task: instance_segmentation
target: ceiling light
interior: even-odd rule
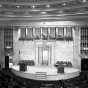
[[[18,5],[15,7],[20,8],[20,6]]]
[[[1,7],[2,7],[1,3],[0,6]]]
[[[46,12],[41,12],[41,14],[46,14]]]
[[[61,10],[57,12],[62,13],[64,12]]]
[[[32,8],[35,8],[35,5],[32,5]]]
[[[64,6],[66,6],[66,3],[61,4]]]
[[[88,0],[82,0],[83,4],[84,3]]]
[[[45,6],[48,8],[51,6],[49,4]]]

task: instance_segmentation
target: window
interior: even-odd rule
[[[29,39],[33,39],[33,28],[27,28],[26,31],[27,35],[26,33],[26,38]]]
[[[82,35],[80,36],[81,40],[80,44],[81,52],[82,58],[81,56],[82,60],[84,58],[88,58],[88,27],[81,27],[80,34]]]
[[[41,37],[41,28],[35,28],[35,39],[40,39]]]
[[[73,39],[72,32],[72,27],[66,27],[66,34],[65,39],[68,40],[72,40]]]
[[[47,38],[48,40],[48,28],[47,27],[43,27],[42,30],[42,39],[46,40]]]
[[[28,28],[24,27],[20,29],[20,39],[23,40],[34,40],[32,39],[38,40],[40,39],[45,40],[49,40],[47,39],[54,40],[73,40],[72,27],[35,27],[37,28],[27,27]]]
[[[26,37],[26,28],[21,28],[20,32],[21,31],[20,35],[21,33],[20,39],[25,39]]]
[[[49,39],[55,39],[56,37],[56,31],[55,27],[50,27]]]
[[[56,33],[56,39],[59,40],[63,40],[64,38],[64,27],[60,27],[56,28],[57,32]]]
[[[20,40],[29,40],[33,39],[33,28],[29,28],[31,27],[27,28],[21,28],[20,31]]]
[[[10,55],[14,54],[13,53],[13,28],[11,27],[6,27],[8,28],[4,29],[4,43],[5,55],[9,54]]]

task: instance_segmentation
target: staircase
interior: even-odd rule
[[[37,80],[38,79],[41,80],[45,80],[47,77],[46,72],[36,72],[35,76]]]

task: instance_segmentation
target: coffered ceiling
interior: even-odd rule
[[[21,19],[30,20],[53,20],[51,19],[56,20],[67,20],[68,18],[71,19],[87,19],[88,17],[88,0],[0,0],[0,20],[12,19],[17,20],[15,19],[23,20]]]

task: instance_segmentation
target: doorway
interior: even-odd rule
[[[45,45],[43,46],[39,46],[38,49],[38,64],[42,66],[47,66],[51,64],[51,46]]]

